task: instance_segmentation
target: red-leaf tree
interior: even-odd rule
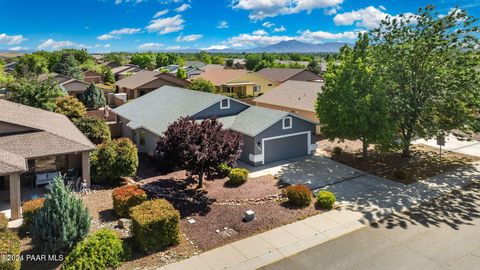
[[[233,165],[240,156],[243,143],[241,135],[233,131],[222,129],[223,125],[216,118],[210,118],[199,122],[192,118],[181,118],[169,126],[164,134],[160,139],[157,145],[156,153],[160,162],[168,162],[174,167],[183,168],[192,176],[197,175],[199,182],[197,187],[201,188],[203,184],[203,180],[205,176],[210,176],[216,173],[220,164]]]

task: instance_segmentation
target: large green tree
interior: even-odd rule
[[[78,119],[74,122],[77,127],[91,142],[95,144],[99,144],[107,142],[111,140],[111,132],[109,127],[107,123],[103,120],[96,117],[90,117],[82,117]]]
[[[105,106],[106,102],[106,100],[102,90],[101,90],[93,83],[91,83],[87,89],[82,93],[81,100],[85,105],[88,109],[97,109],[103,106]]]
[[[20,103],[29,106],[39,108],[46,110],[53,111],[56,109],[56,104],[55,99],[58,97],[65,95],[65,94],[59,87],[55,81],[51,79],[41,80],[35,77],[23,78],[25,77],[21,77],[8,84],[9,93],[8,95],[8,99],[14,102]]]
[[[199,91],[212,93],[216,92],[216,90],[215,85],[211,82],[202,78],[196,78],[188,87],[189,89]]]
[[[340,62],[337,66],[331,61],[325,75],[326,82],[322,92],[318,96],[316,109],[322,132],[329,140],[338,139],[361,140],[363,145],[363,156],[367,157],[369,145],[389,140],[392,136],[393,127],[388,116],[388,104],[384,85],[380,78],[376,76],[372,65],[371,50],[367,33],[360,35],[353,49],[347,46],[342,48],[340,54]]]
[[[57,63],[53,65],[53,71],[60,74],[70,77],[78,79],[83,79],[83,74],[78,61],[75,58],[73,54],[67,52],[61,54],[60,58]]]
[[[155,68],[156,64],[155,65],[156,60],[155,55],[152,53],[148,52],[146,53],[134,53],[131,58],[131,63],[137,65],[142,68],[153,70]]]
[[[411,141],[416,138],[430,138],[447,132],[453,129],[468,131],[477,130],[480,100],[480,61],[478,51],[480,44],[478,38],[479,30],[477,20],[468,15],[466,11],[458,9],[453,10],[446,14],[440,14],[430,5],[410,16],[390,17],[382,21],[378,29],[371,32],[375,49],[374,54],[378,76],[383,78],[383,82],[388,92],[388,97],[392,104],[390,111],[392,118],[398,122],[398,132],[403,150],[403,157],[409,157]]]
[[[26,54],[19,58],[15,67],[15,71],[17,75],[25,77],[33,75],[37,75],[47,73],[49,72],[48,65],[48,59],[43,56],[39,54]]]
[[[7,84],[13,81],[13,76],[10,75],[5,72],[5,64],[1,59],[0,62],[0,85]]]
[[[81,102],[76,98],[69,95],[63,95],[65,96],[58,97],[55,102],[56,102],[56,107],[55,112],[62,114],[68,117],[71,121],[75,121],[80,118],[86,115],[86,109],[83,103]]]

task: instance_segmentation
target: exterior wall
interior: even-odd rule
[[[285,111],[297,114],[302,117],[317,123],[319,122],[319,120],[315,112],[300,110],[292,108],[281,106],[263,103],[259,102],[255,102],[255,105],[261,107],[279,110]],[[320,129],[319,125],[317,125],[316,130],[316,134],[320,134]]]
[[[261,91],[253,93],[253,86],[249,86],[252,88],[249,91],[247,88],[247,95],[255,95],[255,96],[261,93],[264,93],[272,89],[278,85],[278,83],[261,76],[254,72],[248,72],[229,82],[230,83],[252,82],[254,82],[261,87]]]
[[[273,125],[256,136],[255,137],[255,142],[261,141],[261,139],[271,137],[278,136],[300,132],[309,131],[313,134],[315,131],[315,124],[306,121],[291,115],[292,119],[292,128],[283,130],[282,125],[282,119]],[[314,136],[311,136],[311,144],[315,143],[315,139]]]
[[[92,82],[96,84],[98,84],[102,83],[102,78],[99,76],[93,76],[89,77],[84,77],[84,79],[83,80],[88,83],[92,83]]]
[[[249,156],[251,155],[255,155],[256,151],[255,148],[259,148],[255,146],[255,140],[254,138],[247,135],[243,135],[243,143],[242,152],[240,158],[240,160],[252,165],[255,165],[255,163],[251,161],[250,162]]]
[[[301,72],[290,78],[289,79],[289,80],[302,81],[310,81],[319,80],[323,80],[323,79],[320,75],[314,74],[316,73],[309,71],[305,70]]]
[[[89,84],[81,82],[75,81],[64,85],[63,86],[67,91],[68,92],[81,92],[85,91],[88,88]]]
[[[136,141],[134,142],[137,146],[139,153],[151,153],[155,150],[156,144],[159,138],[159,136],[147,130],[143,129],[139,129],[137,130],[136,131]],[[140,145],[140,132],[144,132],[145,136],[145,142],[144,146]]]
[[[11,133],[27,131],[32,130],[32,128],[22,126],[0,121],[0,134]]]
[[[221,117],[235,115],[244,110],[249,107],[248,106],[232,99],[230,99],[230,108],[228,109],[220,109],[220,102],[217,103],[203,110],[192,116],[193,117],[197,119],[202,119],[210,117]]]

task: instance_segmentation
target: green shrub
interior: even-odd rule
[[[217,169],[217,174],[219,178],[223,178],[227,177],[230,173],[232,169],[233,168],[224,163],[223,163],[219,165]]]
[[[336,200],[336,199],[335,195],[331,192],[329,191],[323,190],[318,192],[317,197],[316,206],[325,209],[331,209],[333,206]]]
[[[117,215],[121,217],[129,217],[129,212],[131,208],[140,204],[146,200],[147,196],[144,190],[135,185],[128,185],[121,187],[117,188],[112,192],[112,196],[114,209]]]
[[[286,195],[288,199],[288,202],[293,205],[299,207],[305,207],[309,206],[312,200],[312,194],[310,190],[307,186],[303,185],[291,185],[293,186],[288,186],[285,190]]]
[[[0,213],[0,232],[2,232],[7,231],[8,227],[8,221],[9,221],[7,217],[4,215],[6,214]]]
[[[59,254],[63,254],[67,253],[79,242],[85,238],[89,231],[91,218],[87,209],[82,202],[75,194],[65,187],[62,176],[57,176],[54,181],[50,184],[49,192],[46,196],[43,208],[38,209],[33,217],[33,221],[30,227],[30,233],[32,238],[32,242],[42,253]]]
[[[343,151],[341,147],[336,146],[336,147],[333,148],[332,152],[334,156],[339,156],[341,155]]]
[[[130,214],[132,221],[132,230],[135,241],[140,248],[147,253],[157,251],[173,244],[177,244],[179,240],[179,226],[180,214],[169,202],[164,199],[158,199],[156,200],[147,201],[131,209]]]
[[[229,178],[228,183],[232,185],[240,185],[246,182],[248,178],[249,171],[247,169],[241,168],[235,168],[231,170],[228,176]]]
[[[95,144],[99,144],[104,143],[111,140],[111,133],[110,129],[105,121],[96,117],[81,117],[74,122],[77,127],[91,142]]]
[[[5,270],[19,270],[21,265],[21,261],[19,259],[20,254],[21,250],[20,245],[20,240],[18,236],[13,232],[6,231],[4,232],[0,232],[0,269]]]
[[[36,212],[44,206],[44,204],[45,198],[36,198],[38,199],[34,199],[24,202],[22,209],[23,222],[22,227],[24,230],[29,231],[31,225],[33,221],[33,218]]]
[[[127,256],[128,252],[126,252],[125,247],[122,241],[119,237],[116,232],[106,229],[102,229],[89,236],[83,241],[77,244],[71,253],[67,256],[61,269],[67,270],[88,269],[101,269],[114,268],[120,266]]]
[[[98,145],[96,150],[90,155],[91,159],[92,181],[96,183],[110,183],[115,181],[119,181],[122,177],[126,177],[135,175],[139,164],[137,148],[129,138],[121,138],[120,139],[112,140]]]
[[[397,170],[393,173],[393,177],[398,180],[402,181],[407,180],[409,176],[407,172],[403,169],[399,169]]]

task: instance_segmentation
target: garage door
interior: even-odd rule
[[[308,143],[307,145],[308,135],[306,134],[301,134],[292,136],[274,139],[266,139],[264,142],[264,150],[265,154],[264,157],[265,163],[291,158],[301,156],[308,154]]]

